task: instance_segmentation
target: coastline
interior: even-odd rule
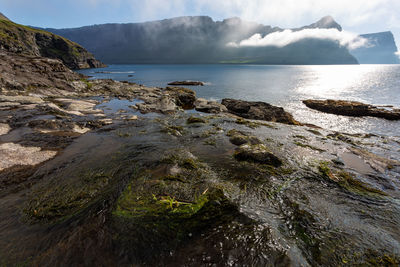
[[[400,163],[392,158],[399,153],[400,140],[393,137],[366,134],[352,135],[313,127],[244,118],[227,112],[226,107],[216,102],[198,99],[192,90],[179,87],[159,88],[109,80],[90,80],[65,68],[56,60],[35,60],[5,53],[3,58],[20,64],[26,73],[3,72],[3,85],[0,97],[0,149],[3,156],[0,161],[0,195],[2,202],[0,213],[0,264],[58,265],[63,264],[73,265],[85,262],[92,264],[149,264],[184,265],[193,262],[223,264],[233,257],[237,265],[252,263],[262,265],[272,262],[310,265],[398,263],[400,242],[398,209]],[[114,113],[107,112],[107,102],[127,100],[133,103]],[[185,111],[188,106],[213,113]],[[45,68],[46,73],[36,71]]]

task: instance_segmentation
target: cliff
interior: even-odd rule
[[[78,69],[104,67],[105,65],[94,58],[94,56],[81,46],[67,39],[45,31],[17,24],[9,20],[1,14],[0,17],[0,50],[4,50],[10,52],[34,56],[38,56],[59,59],[67,66],[72,69]]]
[[[314,39],[304,40],[281,48],[272,46],[266,47],[226,47],[229,42],[238,42],[249,38],[255,34],[265,35],[282,30],[281,28],[268,26],[252,22],[243,21],[239,18],[232,18],[221,21],[213,21],[211,17],[203,16],[195,17],[181,17],[144,23],[112,24],[95,25],[78,28],[62,29],[45,29],[51,32],[58,34],[81,44],[96,55],[96,57],[107,63],[232,63],[279,64],[358,64],[357,60],[351,55],[345,47],[340,46],[338,42]],[[316,23],[306,27],[309,28],[318,27],[331,28],[341,28],[331,17],[326,17]]]
[[[397,47],[394,38],[393,34],[389,31],[385,32],[376,33],[360,35],[360,36],[369,40],[369,46],[360,48],[355,50],[351,52],[357,59],[361,64],[400,64],[400,60],[395,54],[397,51]]]

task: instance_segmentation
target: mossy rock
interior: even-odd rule
[[[233,129],[229,131],[228,130],[227,136],[230,137],[229,139],[231,143],[238,146],[249,143],[249,144],[254,145],[262,144],[261,143],[261,142],[258,138],[254,136],[250,136],[246,134],[241,132],[234,129]]]
[[[65,184],[51,184],[32,192],[32,197],[25,208],[24,212],[32,221],[40,220],[49,221],[62,218],[76,213],[85,208],[103,192],[110,184],[113,176],[110,172],[99,170],[95,171],[87,170],[76,176],[80,178],[76,182]]]
[[[210,189],[203,192],[196,196],[194,201],[190,202],[182,201],[171,195],[165,195],[153,194],[151,190],[147,191],[139,190],[133,184],[127,187],[117,202],[116,208],[113,212],[113,227],[116,231],[115,241],[129,260],[138,263],[143,263],[155,258],[155,255],[161,256],[169,253],[187,242],[192,236],[196,236],[206,229],[232,221],[239,213],[237,207],[230,202],[219,189]]]
[[[320,162],[318,168],[319,172],[322,176],[324,178],[336,183],[341,187],[351,192],[356,193],[360,195],[375,196],[387,196],[387,194],[381,190],[374,188],[367,184],[359,180],[353,175],[347,172],[342,170],[338,171],[330,168],[329,166],[329,162]]]
[[[190,116],[187,120],[187,124],[201,123],[205,123],[208,122],[204,119],[199,117]]]
[[[253,145],[249,145],[245,144],[247,145],[243,145],[236,149],[234,156],[237,160],[242,161],[246,161],[258,163],[271,165],[277,167],[281,166],[282,165],[282,161],[277,157],[269,151],[269,149],[263,144]]]
[[[174,125],[166,125],[161,131],[161,132],[178,137],[179,137],[185,134],[186,133],[183,127],[182,126]]]

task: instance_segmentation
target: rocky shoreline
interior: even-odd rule
[[[225,99],[220,103],[198,98],[192,90],[180,87],[153,88],[132,83],[109,80],[91,80],[70,70],[59,60],[19,54],[2,51],[0,55],[0,199],[0,265],[98,265],[177,266],[200,265],[210,266],[281,265],[327,266],[347,264],[397,266],[399,262],[400,236],[399,230],[400,142],[399,138],[363,134],[351,135],[303,125],[281,108],[264,103]]]

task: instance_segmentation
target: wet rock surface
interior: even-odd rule
[[[96,130],[79,137],[58,156],[40,166],[34,172],[24,171],[29,175],[20,181],[31,185],[27,188],[14,186],[9,192],[10,184],[4,180],[1,196],[4,204],[0,205],[2,227],[0,231],[1,257],[5,263],[19,263],[30,257],[30,263],[38,265],[73,264],[88,260],[90,264],[147,265],[180,266],[201,264],[227,265],[231,261],[238,265],[285,265],[323,266],[340,265],[344,262],[357,265],[397,265],[399,260],[400,234],[397,227],[399,221],[399,162],[384,156],[389,147],[399,147],[395,139],[382,142],[379,136],[348,136],[352,143],[328,136],[331,132],[321,129],[318,135],[310,132],[308,128],[275,123],[254,125],[221,115],[201,116],[202,122],[187,123],[195,116],[181,112],[172,116],[168,115],[152,118],[138,116],[137,120],[123,122],[116,127]],[[349,163],[349,157],[341,159],[343,152],[355,154],[373,166],[380,162],[373,173],[365,174],[356,170],[357,166]],[[300,146],[295,143],[300,141],[309,146]],[[178,135],[166,128],[180,131]],[[12,172],[18,174],[18,169],[14,167]],[[211,139],[215,145],[208,145]]]
[[[396,109],[392,107],[388,107],[384,108],[358,102],[354,101],[332,100],[304,100],[303,103],[308,107],[322,112],[340,115],[359,117],[368,116],[387,119],[388,120],[400,120],[400,109]]]
[[[295,121],[291,114],[283,110],[283,108],[274,106],[264,102],[253,102],[240,100],[230,99],[223,99],[222,104],[227,108],[229,112],[238,116],[248,119],[260,120],[271,121],[295,125],[300,124],[296,121]]]

